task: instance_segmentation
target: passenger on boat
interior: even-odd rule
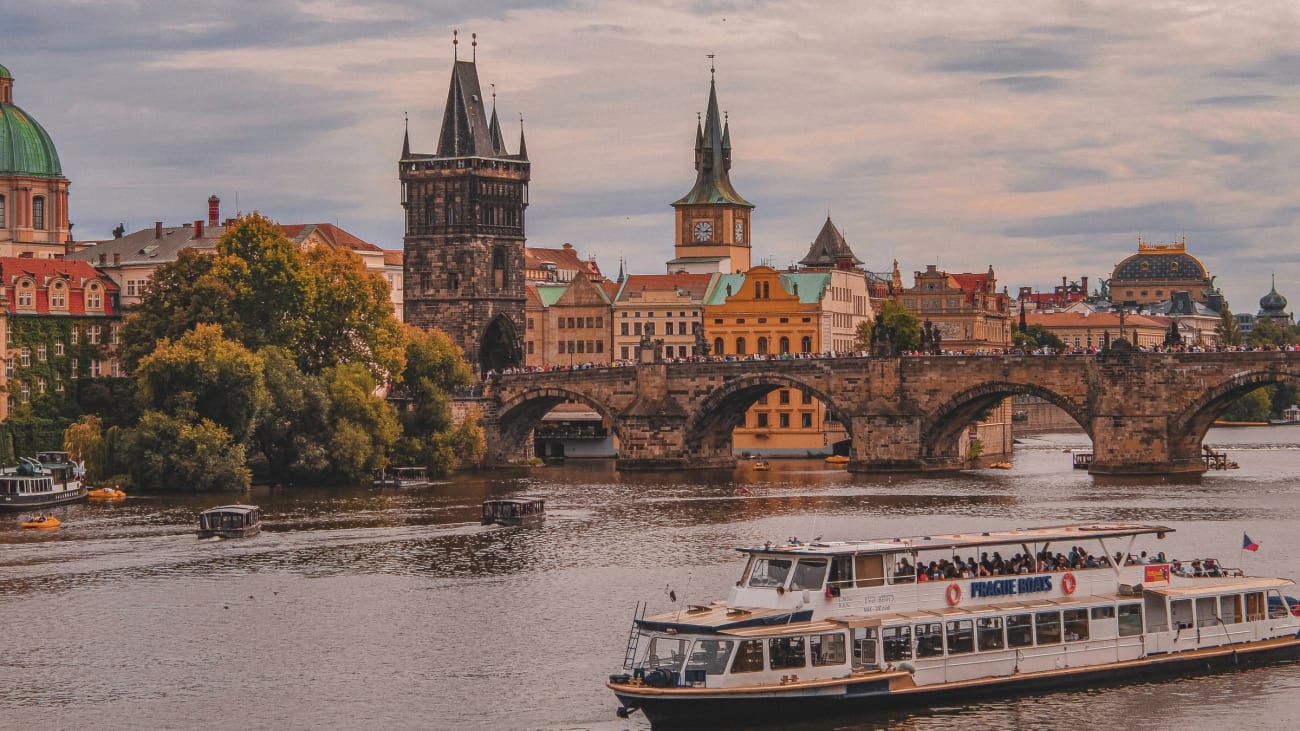
[[[1206,576],[1217,578],[1222,577],[1226,575],[1215,559],[1208,558],[1203,561]]]
[[[1186,577],[1190,576],[1190,573],[1180,560],[1176,559],[1172,561],[1171,570],[1173,574],[1182,577]]]
[[[915,569],[904,556],[897,566],[895,572],[895,583],[906,583],[914,580]]]

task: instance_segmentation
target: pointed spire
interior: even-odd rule
[[[622,283],[625,278],[625,259],[620,255],[619,268],[617,278],[617,283]]]
[[[409,115],[404,111],[404,136],[401,159],[406,159],[410,157],[409,126]]]
[[[496,97],[495,84],[489,84],[492,88],[492,110],[489,125],[489,134],[492,148],[494,153],[498,155],[506,155],[505,147],[496,108]]]
[[[524,117],[522,113],[520,113],[520,137],[518,157],[524,160],[528,160],[524,131]]]
[[[688,194],[674,203],[675,205],[715,203],[729,203],[752,207],[748,202],[736,192],[729,179],[729,171],[731,162],[729,120],[725,122],[719,108],[716,87],[716,70],[712,62],[713,54],[709,54],[711,76],[708,103],[702,123],[697,122],[696,150],[695,168],[697,172],[697,179],[694,187]]]

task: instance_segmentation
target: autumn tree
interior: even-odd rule
[[[200,492],[247,489],[251,480],[243,447],[235,442],[227,430],[205,418],[196,423],[155,411],[145,412],[138,424],[126,433],[123,447],[129,466],[133,485],[146,490]]]
[[[175,340],[199,324],[221,324],[228,338],[240,339],[241,331],[233,306],[236,292],[214,272],[215,257],[187,249],[179,252],[177,260],[160,266],[145,286],[141,302],[126,318],[119,355],[128,372],[133,371],[140,360],[151,352],[159,340]]]
[[[87,480],[92,482],[104,477],[106,462],[106,448],[100,419],[93,415],[84,415],[65,430],[62,447],[76,460],[84,461]]]
[[[402,367],[404,340],[400,324],[393,315],[389,285],[381,274],[367,270],[359,256],[348,250],[317,247],[304,254],[308,277],[306,317],[301,345],[296,351],[301,369],[311,374],[340,363],[361,363],[381,378],[400,372]]]

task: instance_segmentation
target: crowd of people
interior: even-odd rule
[[[1138,555],[1097,556],[1087,553],[1082,547],[1074,546],[1068,554],[1043,551],[1036,554],[1016,554],[1005,560],[998,551],[982,553],[978,562],[974,557],[932,560],[927,564],[920,560],[915,567],[905,558],[895,568],[894,578],[896,583],[920,582],[1053,572],[1110,567],[1122,559],[1126,565],[1168,564],[1173,575],[1185,577],[1222,577],[1230,574],[1213,558],[1195,559],[1186,565],[1179,559],[1169,560],[1162,551],[1152,558],[1144,550]]]

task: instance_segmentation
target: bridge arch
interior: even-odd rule
[[[578,402],[590,407],[600,415],[621,444],[623,437],[617,415],[608,405],[582,392],[563,387],[551,386],[531,389],[518,394],[501,404],[498,412],[497,429],[507,453],[532,455],[532,446],[528,441],[529,437],[545,415],[557,406],[566,402]]]
[[[841,423],[852,440],[852,423],[847,417],[849,410],[837,402],[821,385],[777,371],[727,380],[700,400],[688,418],[685,427],[686,444],[697,445],[701,456],[731,456],[733,447],[733,430],[740,426],[748,410],[763,396],[783,388],[790,388],[809,395],[820,402]]]
[[[1039,384],[1004,381],[985,381],[953,394],[925,414],[921,426],[922,459],[959,460],[963,458],[958,449],[960,434],[983,412],[1011,396],[1022,394],[1041,398],[1060,408],[1082,427],[1091,440],[1093,427],[1091,415],[1086,406]]]
[[[1231,377],[1214,384],[1193,398],[1176,414],[1171,418],[1168,425],[1172,451],[1197,455],[1206,434],[1218,417],[1233,403],[1252,391],[1265,386],[1282,383],[1300,386],[1300,374],[1276,367],[1234,373]]]

